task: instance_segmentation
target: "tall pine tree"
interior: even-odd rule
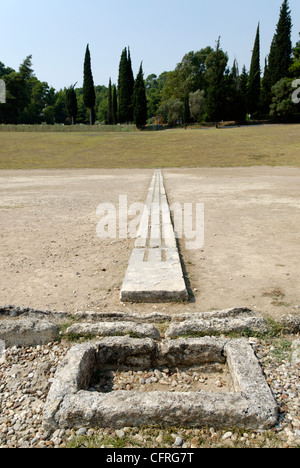
[[[292,25],[291,12],[290,12],[288,0],[284,0],[281,7],[279,20],[275,34],[272,42],[268,62],[269,75],[271,86],[275,85],[280,80],[285,77],[289,76],[289,69],[292,63],[292,44],[291,37]]]
[[[229,120],[234,120],[238,122],[244,122],[246,117],[246,106],[245,102],[247,97],[247,92],[248,76],[245,70],[245,66],[243,69],[243,74],[244,75],[240,76],[239,71],[238,64],[236,60],[234,60],[233,66],[230,74],[227,74],[225,78],[226,82],[226,114],[225,118]],[[244,80],[246,80],[246,84],[244,88]]]
[[[89,45],[87,45],[84,63],[84,73],[83,94],[83,98],[85,106],[90,110],[89,115],[90,125],[93,125],[95,118],[95,110],[94,110],[96,98],[93,78],[91,66],[91,58],[90,54]]]
[[[136,125],[139,129],[143,128],[146,124],[147,120],[147,104],[145,84],[143,76],[142,62],[140,66],[139,72],[136,79],[134,84],[133,97],[133,108],[134,120]]]
[[[258,112],[259,108],[260,93],[261,79],[260,56],[260,25],[258,25],[252,55],[249,77],[248,88],[247,104],[247,109],[250,114],[254,114]]]
[[[66,104],[69,117],[72,125],[76,124],[76,119],[78,111],[78,107],[77,98],[76,94],[75,89],[76,84],[70,86],[70,87],[66,89]]]
[[[112,92],[112,117],[113,123],[115,126],[118,122],[118,109],[117,92],[116,87],[117,86],[113,85]]]
[[[228,56],[220,47],[220,36],[219,38],[215,50],[209,54],[206,60],[206,65],[207,69],[205,75],[208,85],[206,101],[207,110],[210,120],[215,122],[218,127],[218,122],[224,119],[226,111],[225,72],[227,68]]]
[[[133,102],[132,102],[134,86],[135,82],[134,76],[132,68],[132,64],[129,46],[128,48],[127,68],[128,94],[131,102],[128,111],[128,120],[129,122],[134,120],[133,107]]]
[[[119,122],[124,123],[129,122],[133,120],[133,112],[132,101],[134,81],[131,63],[130,51],[127,55],[127,47],[122,52],[119,66],[118,89],[118,114]]]
[[[119,123],[127,122],[127,107],[128,103],[127,94],[126,77],[127,71],[127,49],[125,48],[122,52],[119,66],[118,87],[118,98],[119,96],[118,105],[118,117]]]
[[[293,50],[293,62],[289,70],[291,77],[295,77],[296,78],[300,77],[300,39],[296,44]]]
[[[242,73],[239,77],[240,96],[241,104],[241,112],[242,120],[246,120],[247,108],[247,104],[248,84],[248,75],[247,70],[245,64],[242,69]]]
[[[264,74],[262,80],[262,84],[260,102],[260,106],[261,112],[265,114],[269,114],[270,110],[270,105],[272,101],[272,84],[269,67],[268,58],[269,57],[266,57],[265,62]]]
[[[112,91],[111,78],[109,79],[108,96],[108,104],[107,119],[107,123],[108,125],[112,125],[113,123],[113,116],[112,99]]]

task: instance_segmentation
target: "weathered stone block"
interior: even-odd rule
[[[0,339],[4,341],[7,347],[16,346],[33,346],[41,344],[45,344],[58,339],[59,329],[57,325],[46,320],[41,320],[19,319],[6,320],[0,320]]]
[[[133,334],[137,337],[142,338],[149,337],[155,339],[159,339],[160,337],[159,331],[151,324],[137,324],[133,322],[99,322],[94,324],[88,323],[76,323],[66,329],[66,334],[77,334],[83,336],[120,336],[129,334]]]

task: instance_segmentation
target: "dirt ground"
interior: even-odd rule
[[[95,211],[100,203],[111,203],[118,208],[119,195],[127,195],[129,204],[145,201],[154,170],[87,169],[70,170],[0,171],[0,262],[1,268],[0,305],[8,304],[46,310],[73,312],[83,310],[146,312],[154,311],[168,313],[209,311],[241,306],[250,308],[266,316],[278,318],[285,314],[294,313],[300,308],[300,285],[299,281],[300,263],[300,168],[251,167],[250,168],[166,169],[162,171],[170,203],[204,203],[205,217],[205,240],[202,249],[188,250],[184,239],[180,239],[180,247],[189,286],[193,296],[189,302],[181,304],[121,304],[119,298],[120,290],[134,243],[134,239],[102,239],[97,236],[96,227],[101,218]]]

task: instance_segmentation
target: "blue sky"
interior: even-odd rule
[[[113,83],[117,81],[119,61],[123,47],[130,46],[134,74],[136,75],[142,60],[145,77],[153,72],[158,75],[164,71],[172,70],[187,52],[199,50],[209,45],[214,48],[217,39],[221,35],[221,48],[228,53],[230,67],[236,58],[241,70],[244,63],[248,70],[258,22],[261,26],[261,59],[263,67],[265,57],[268,53],[278,20],[282,0],[216,0],[212,2],[205,0],[153,0],[149,1],[135,0],[115,0],[111,2],[98,0],[3,0],[0,9],[0,38],[1,48],[0,59],[5,65],[17,69],[25,57],[32,54],[35,75],[42,81],[46,81],[57,90],[75,83],[81,86],[83,81],[83,63],[86,46],[89,42],[92,59],[92,66],[95,84],[107,84],[110,77]],[[290,0],[289,4],[292,12],[293,26],[293,45],[297,42],[300,29],[300,0]]]

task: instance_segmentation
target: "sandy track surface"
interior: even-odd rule
[[[166,169],[162,171],[170,203],[204,203],[205,217],[205,242],[201,249],[187,250],[185,239],[180,239],[180,246],[189,285],[194,297],[186,304],[120,304],[119,293],[134,243],[134,239],[116,239],[102,239],[97,236],[97,224],[101,218],[96,212],[98,204],[111,202],[118,209],[119,195],[127,195],[129,204],[145,201],[154,170],[66,170],[0,171],[0,260],[1,264],[0,305],[11,304],[45,310],[67,311],[88,310],[111,311],[124,310],[143,313],[155,310],[171,313],[220,309],[239,306],[246,306],[264,315],[276,318],[286,314],[296,312],[300,305],[299,267],[300,263],[300,168],[261,167],[257,168]]]

